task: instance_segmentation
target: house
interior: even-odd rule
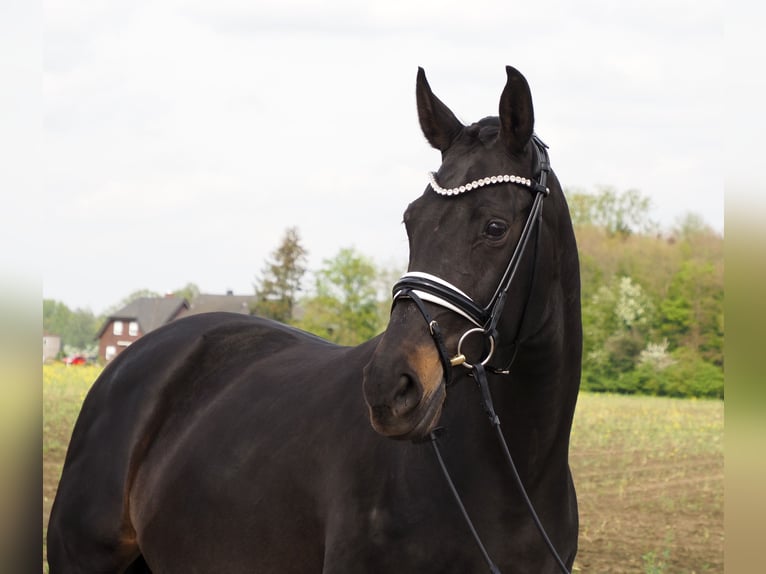
[[[142,336],[174,320],[191,307],[185,299],[172,296],[167,296],[163,298],[140,297],[107,318],[96,336],[99,342],[99,359],[103,362],[108,362]]]
[[[249,315],[257,300],[256,296],[238,296],[229,291],[226,295],[202,294],[195,297],[190,303],[184,299],[173,296],[159,297],[145,297],[137,299],[108,317],[97,334],[99,345],[99,359],[105,363],[116,357],[119,353],[142,336],[161,326],[179,318],[209,312],[223,311]]]
[[[225,295],[213,294],[200,294],[193,299],[190,304],[188,309],[182,312],[180,316],[192,315],[209,312],[215,312],[222,311],[249,315],[253,314],[253,309],[258,299],[256,296],[250,296],[234,295],[232,291],[228,291]]]
[[[42,340],[43,344],[43,363],[53,361],[58,355],[61,349],[61,340],[60,336],[43,332],[43,336]]]

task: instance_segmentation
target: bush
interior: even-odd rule
[[[635,369],[622,373],[615,377],[606,377],[602,373],[584,370],[582,388],[589,391],[600,392],[611,392],[625,394],[640,394],[677,397],[724,398],[724,376],[722,368],[705,361],[699,354],[687,348],[680,348],[671,354],[672,362],[662,368],[651,362],[640,363]]]
[[[679,397],[686,396],[720,398],[724,398],[724,378],[723,369],[704,360],[701,356],[691,349],[683,347],[671,354],[676,362],[660,373],[659,379],[662,383],[657,394]]]

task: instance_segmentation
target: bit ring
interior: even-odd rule
[[[457,356],[462,357],[466,357],[462,352],[462,345],[468,336],[475,333],[480,333],[486,336],[490,343],[490,348],[487,355],[480,363],[483,367],[488,363],[494,352],[495,346],[495,342],[493,337],[485,332],[483,328],[478,327],[467,330],[459,339],[457,347]],[[469,369],[473,369],[474,365],[463,359],[462,365]]]

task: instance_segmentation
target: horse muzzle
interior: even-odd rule
[[[431,340],[426,340],[416,346],[387,345],[388,336],[384,338],[364,371],[363,389],[372,427],[375,431],[384,436],[402,440],[417,440],[425,437],[438,423],[446,395],[443,370],[438,354]]]

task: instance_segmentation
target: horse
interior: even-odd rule
[[[576,496],[568,461],[569,438],[579,386],[582,338],[578,255],[568,207],[541,140],[536,136],[530,87],[521,72],[508,65],[498,115],[465,126],[432,91],[422,68],[417,69],[416,97],[419,122],[426,140],[441,153],[441,165],[403,215],[410,248],[408,271],[395,286],[389,324],[382,334],[356,347],[341,347],[292,327],[256,317],[222,313],[201,314],[177,320],[141,338],[108,364],[85,398],[71,438],[48,527],[47,554],[51,574],[141,572],[172,573],[348,574],[353,573],[549,573],[571,568],[577,551],[578,519]]]

